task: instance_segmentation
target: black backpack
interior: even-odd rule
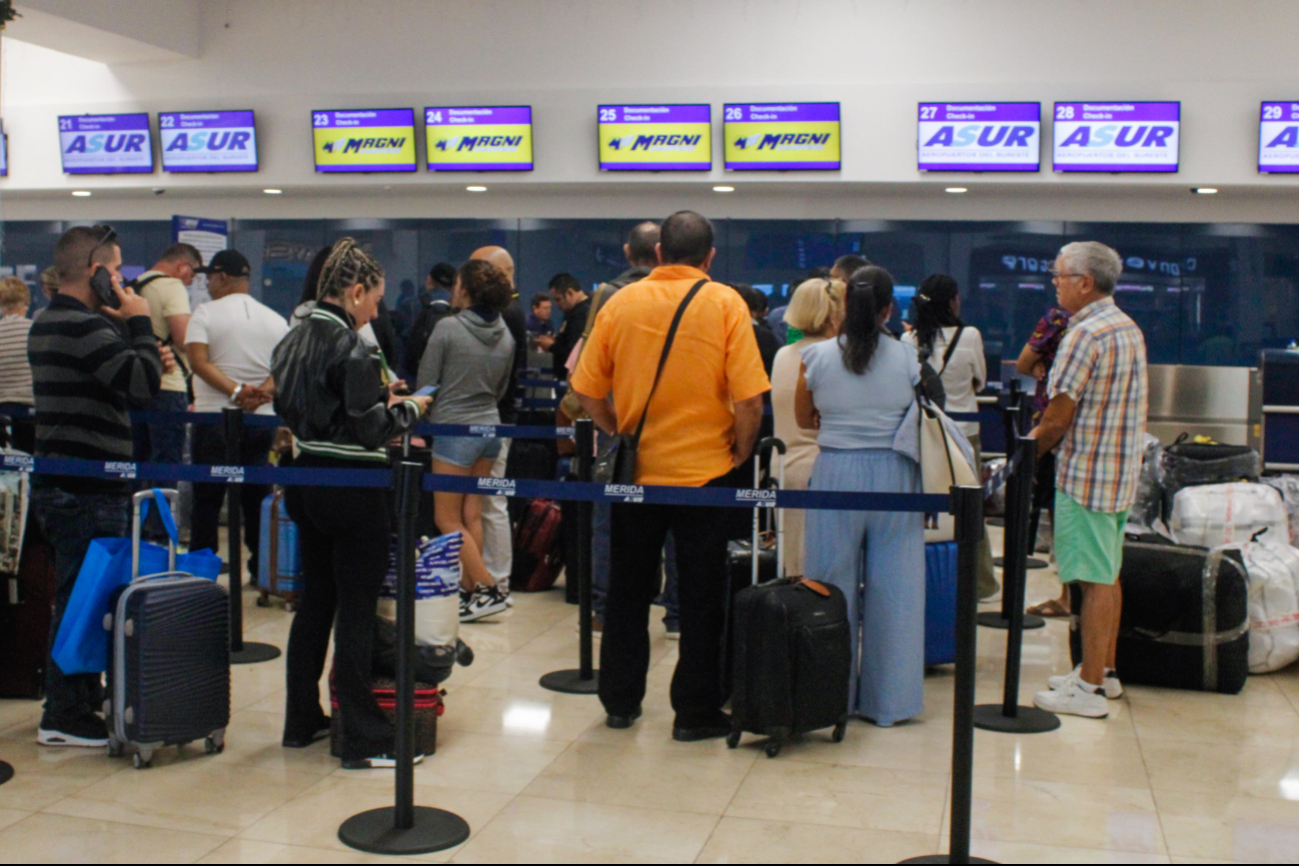
[[[419,365],[433,331],[439,321],[453,314],[453,310],[448,302],[443,300],[433,300],[421,310],[411,330],[406,347],[406,369],[410,375],[417,375]]]
[[[945,389],[942,383],[941,378],[962,335],[965,325],[960,325],[946,349],[942,357],[942,366],[939,370],[935,371],[929,362],[932,355],[932,348],[919,348],[920,372],[920,382],[917,387],[928,400],[940,409],[945,409]]]

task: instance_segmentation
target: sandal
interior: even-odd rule
[[[1027,608],[1026,613],[1030,615],[1034,615],[1046,618],[1068,618],[1071,614],[1069,608],[1064,605],[1057,599],[1051,599]]]

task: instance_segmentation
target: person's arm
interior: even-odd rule
[[[357,443],[368,449],[378,449],[393,439],[410,431],[431,403],[431,398],[410,396],[392,398],[392,405],[377,362],[372,358],[351,357],[345,362],[343,370],[343,399],[348,432]]]
[[[987,381],[987,365],[981,333],[975,328],[969,328],[971,344],[970,349],[974,356],[973,367],[973,390],[975,394],[982,390]]]
[[[435,326],[423,351],[417,371],[417,389],[440,385],[441,374],[445,349],[445,341],[450,325],[444,324],[450,320],[445,318]]]
[[[114,284],[121,305],[116,309],[104,307],[104,311],[108,317],[122,323],[126,330],[126,337],[107,321],[86,337],[87,351],[82,360],[97,380],[120,396],[133,408],[146,409],[160,389],[163,372],[163,359],[153,332],[148,302],[128,287],[122,287]]]
[[[1061,393],[1051,399],[1045,410],[1039,423],[1028,435],[1037,440],[1037,453],[1040,457],[1055,449],[1064,437],[1072,423],[1076,412],[1076,402],[1067,394]]]
[[[1059,347],[1048,386],[1049,402],[1038,425],[1028,434],[1037,440],[1037,452],[1039,456],[1049,453],[1061,442],[1073,422],[1077,405],[1089,382],[1098,358],[1099,351],[1093,338],[1086,332],[1069,331]]]
[[[734,403],[734,432],[735,436],[731,451],[733,464],[737,467],[746,462],[751,456],[759,433],[763,415],[763,398],[762,394]]]
[[[794,396],[794,407],[795,419],[799,427],[806,430],[816,430],[820,428],[820,415],[815,407],[813,395],[807,384],[806,377],[806,366],[800,361],[800,368]]]
[[[188,327],[191,317],[190,313],[165,316],[173,346],[185,347]]]
[[[226,375],[209,360],[209,345],[204,342],[193,342],[187,344],[185,348],[194,373],[211,387],[230,397],[240,384]]]
[[[617,431],[617,418],[612,406],[607,399],[594,397],[574,391],[582,405],[599,429],[610,435],[615,435]]]
[[[1032,375],[1036,376],[1035,370],[1042,361],[1042,355],[1035,351],[1031,346],[1026,344],[1023,348],[1019,357],[1016,362],[1016,368],[1019,373],[1023,375]]]

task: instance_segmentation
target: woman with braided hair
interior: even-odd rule
[[[301,748],[328,734],[330,720],[321,709],[319,687],[333,627],[335,641],[334,672],[342,730],[341,756],[345,770],[395,766],[394,730],[373,698],[371,675],[375,609],[388,562],[392,523],[388,491],[374,488],[288,488],[286,506],[301,536],[304,594],[291,629],[287,654],[287,704],[283,746]],[[356,329],[373,319],[384,292],[383,268],[348,237],[335,243],[321,270],[317,303],[308,318],[289,333],[273,352],[272,373],[277,386],[275,409],[298,440],[295,466],[322,469],[373,469],[387,466],[387,443],[413,429],[432,399],[404,394],[404,383],[384,384],[383,366],[376,350],[361,340]]]

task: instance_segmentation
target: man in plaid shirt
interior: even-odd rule
[[[1134,498],[1141,464],[1147,417],[1147,364],[1144,340],[1140,329],[1115,303],[1112,296],[1123,264],[1117,251],[1094,241],[1067,244],[1058,255],[1053,273],[1060,306],[1072,315],[1049,377],[1047,407],[1033,433],[1040,456],[1059,446],[1055,511],[1055,539],[1060,578],[1064,583],[1078,582],[1084,592],[1080,622],[1083,642],[1082,664],[1068,675],[1050,678],[1050,689],[1036,694],[1035,705],[1050,711],[1103,719],[1108,713],[1107,700],[1120,697],[1123,690],[1114,670],[1122,597],[1118,579],[1127,514]]]

